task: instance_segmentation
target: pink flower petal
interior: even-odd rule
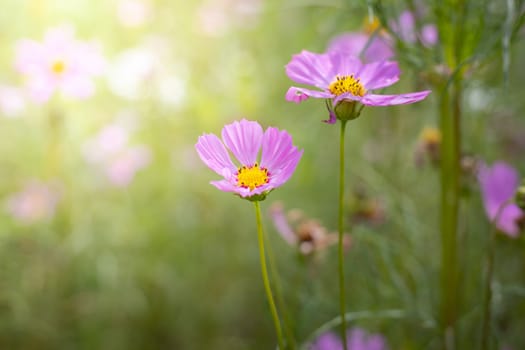
[[[273,222],[278,232],[289,245],[294,246],[298,243],[297,235],[293,231],[286,217],[282,203],[278,202],[271,205],[270,214]]]
[[[309,96],[301,91],[295,87],[290,87],[287,92],[285,96],[285,99],[292,102],[299,103],[309,98]]]
[[[291,136],[285,131],[281,131],[276,128],[270,127],[264,132],[262,149],[261,166],[266,168],[270,171],[274,186],[279,186],[287,181],[291,176],[295,170],[295,168],[302,155],[303,151],[299,151],[296,147],[293,146]]]
[[[347,76],[352,75],[356,76],[358,72],[364,68],[363,65],[358,57],[348,55],[343,52],[337,51],[333,51],[328,54],[330,58],[330,64],[332,65],[330,74],[328,77],[328,84],[323,88],[327,89],[331,83],[335,80],[337,76]]]
[[[382,61],[374,62],[363,66],[363,68],[356,74],[359,78],[366,89],[369,90],[377,89],[389,86],[397,82],[399,78],[400,71],[397,62]]]
[[[432,24],[427,24],[429,25],[424,25],[421,30],[421,40],[424,45],[428,47],[435,46],[438,42],[438,32],[436,26]]]
[[[293,81],[304,84],[316,86],[321,89],[327,88],[334,77],[332,74],[332,64],[329,56],[325,54],[318,54],[303,50],[300,54],[294,55],[291,61],[286,66],[286,73]]]
[[[512,237],[518,236],[519,232],[518,221],[525,213],[514,204],[505,203],[514,196],[519,184],[519,174],[513,167],[503,162],[496,162],[491,168],[485,164],[481,164],[478,171],[478,178],[481,188],[484,206],[489,220],[494,220],[499,213],[496,226],[503,232]]]
[[[218,174],[229,180],[237,170],[237,168],[232,162],[228,153],[228,152],[223,144],[217,136],[212,134],[206,134],[199,137],[197,144],[195,146],[198,154],[201,159],[207,166]]]
[[[236,121],[224,127],[222,131],[222,138],[227,148],[231,150],[233,154],[241,163],[243,165],[252,166],[256,161],[261,145],[263,133],[262,127],[256,122],[243,119],[240,121]]]
[[[398,95],[381,95],[367,94],[361,99],[361,103],[371,106],[387,106],[405,104],[409,104],[417,102],[422,100],[428,96],[431,91],[427,90],[418,92],[402,94]]]
[[[305,100],[309,97],[320,98],[331,98],[335,96],[328,92],[313,90],[308,89],[304,88],[295,87],[291,87],[286,94],[286,101],[292,101],[298,103]]]

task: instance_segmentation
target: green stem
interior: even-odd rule
[[[263,282],[268,301],[276,332],[279,346],[279,349],[284,350],[284,344],[280,321],[274,301],[267,270],[265,249],[264,242],[264,237],[262,225],[261,212],[259,202],[255,200],[254,204],[255,206],[256,216],[259,248],[261,268]]]
[[[483,320],[482,318],[481,347],[482,350],[488,350],[489,348],[490,335],[491,331],[490,326],[491,320],[492,286],[495,249],[495,237],[497,222],[504,208],[512,202],[512,200],[508,200],[501,205],[496,213],[496,214],[491,222],[491,227],[487,249],[486,272],[484,287]]]
[[[283,297],[279,274],[277,269],[272,247],[267,237],[265,237],[267,243],[268,243],[267,247],[268,263],[270,270],[271,280],[274,284],[275,288],[275,294],[277,301],[278,306],[282,313],[284,326],[284,331],[286,335],[287,339],[287,346],[292,350],[296,349],[297,345],[295,339],[292,329],[291,322],[286,304]]]
[[[339,196],[338,200],[339,204],[338,219],[338,262],[339,278],[340,300],[341,328],[341,335],[343,343],[343,349],[347,349],[347,341],[346,332],[347,326],[346,322],[345,297],[344,266],[343,236],[344,232],[344,189],[345,167],[345,157],[344,155],[345,145],[344,141],[345,137],[346,120],[341,120],[340,139],[340,157],[339,188]]]
[[[442,91],[440,106],[440,120],[442,136],[441,185],[441,262],[442,266],[441,275],[441,295],[442,319],[444,327],[444,349],[454,349],[457,337],[456,330],[457,312],[459,308],[458,294],[459,280],[457,245],[457,226],[459,205],[460,147],[460,133],[459,126],[461,111],[459,104],[460,98],[460,83],[456,83],[453,101],[453,113],[451,113],[449,88],[445,87]]]

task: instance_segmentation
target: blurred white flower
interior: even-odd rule
[[[107,74],[109,86],[112,92],[121,97],[132,100],[137,99],[143,96],[144,83],[152,76],[156,65],[156,57],[153,51],[143,48],[134,48],[125,51],[118,55]]]
[[[178,63],[165,64],[171,60],[166,51],[167,43],[161,38],[157,38],[153,37],[148,39],[145,43],[137,47],[126,50],[119,54],[114,61],[107,75],[110,90],[115,94],[123,98],[130,100],[137,100],[145,98],[152,98],[169,107],[180,107],[185,101],[186,95],[187,69],[184,64]]]
[[[490,90],[484,88],[480,86],[478,86],[470,89],[467,93],[467,101],[470,108],[475,111],[482,111],[487,109],[493,101],[494,97]]]
[[[228,19],[227,14],[224,9],[217,5],[212,2],[207,2],[200,7],[198,11],[198,26],[201,32],[206,35],[218,37],[224,35],[227,31],[229,22]]]
[[[141,26],[151,19],[152,11],[151,5],[149,2],[142,0],[120,0],[117,5],[117,17],[119,21],[123,26],[130,27],[137,27]]]
[[[26,102],[24,94],[22,90],[15,87],[7,86],[0,86],[0,110],[2,115],[6,117],[12,118],[19,117],[24,110],[26,106]]]
[[[184,101],[186,97],[186,82],[182,79],[176,76],[172,75],[167,75],[160,78],[157,85],[157,96],[160,102],[166,105],[175,107],[181,105]]]
[[[32,180],[26,184],[22,190],[12,195],[7,199],[6,204],[7,212],[17,220],[24,223],[29,224],[52,218],[55,213],[56,207],[60,198],[59,190],[54,186],[36,180]]]

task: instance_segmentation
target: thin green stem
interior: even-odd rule
[[[274,257],[273,250],[269,241],[267,237],[265,237],[267,243],[268,266],[269,264],[271,278],[271,282],[273,282],[275,287],[275,294],[277,301],[278,306],[281,311],[283,318],[284,327],[284,331],[286,335],[287,341],[287,346],[292,350],[296,349],[297,345],[295,339],[292,329],[291,322],[284,298],[282,292],[278,270],[276,267],[276,261]]]
[[[512,200],[508,200],[501,205],[491,221],[491,226],[487,250],[486,273],[484,284],[484,292],[483,313],[481,339],[481,350],[488,350],[489,346],[491,329],[490,330],[491,316],[492,291],[493,269],[495,257],[495,237],[497,222],[504,208],[512,202]]]
[[[455,349],[457,311],[459,306],[458,299],[458,276],[457,233],[457,226],[459,203],[459,138],[458,121],[451,112],[449,90],[445,87],[441,95],[440,108],[440,118],[442,137],[441,184],[441,267],[441,296],[442,318],[444,329],[444,349]]]
[[[343,349],[347,349],[347,341],[346,332],[347,326],[346,322],[345,297],[344,265],[343,237],[344,231],[344,189],[345,167],[345,158],[344,154],[345,146],[345,131],[347,120],[341,120],[340,139],[340,157],[339,188],[339,196],[338,200],[339,204],[338,219],[338,262],[339,278],[340,300],[341,328],[341,335],[343,343]]]
[[[284,350],[284,344],[281,326],[280,321],[277,310],[274,300],[270,284],[266,263],[266,258],[264,240],[264,235],[262,225],[261,212],[259,202],[255,200],[254,204],[255,206],[257,226],[260,259],[263,282],[275,328],[279,347],[279,349]]]

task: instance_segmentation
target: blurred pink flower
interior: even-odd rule
[[[347,350],[387,350],[388,348],[382,335],[378,334],[369,334],[361,328],[355,327],[347,331]],[[343,350],[343,346],[342,342],[338,336],[331,332],[327,332],[318,337],[310,346],[308,350]]]
[[[53,218],[60,196],[56,187],[50,185],[39,181],[31,181],[25,185],[22,191],[19,192],[12,195],[7,199],[6,206],[7,211],[17,220],[24,223],[29,224],[48,219]]]
[[[107,165],[106,172],[109,181],[114,185],[118,187],[126,187],[131,183],[136,172],[146,167],[151,161],[151,153],[149,149],[144,146],[137,146],[126,150],[120,154]]]
[[[478,174],[478,179],[481,187],[483,202],[488,218],[492,221],[496,219],[496,225],[499,230],[511,237],[517,237],[520,231],[519,222],[524,218],[525,214],[516,204],[507,202],[514,197],[519,186],[519,174],[513,167],[503,162],[496,162],[490,167],[483,163],[479,165]]]
[[[87,161],[101,169],[111,184],[117,187],[125,187],[129,185],[137,172],[150,164],[152,156],[149,148],[143,145],[128,146],[130,130],[118,123],[113,123],[102,128],[96,136],[86,142],[84,146],[84,155]]]
[[[423,44],[428,47],[433,46],[437,44],[439,39],[437,28],[434,24],[427,24],[422,27],[421,32],[421,39]]]
[[[102,129],[99,132],[95,137],[87,141],[84,148],[84,154],[87,160],[92,163],[96,163],[103,162],[110,158],[114,157],[118,153],[122,151],[127,145],[129,137],[129,131],[123,126],[117,123],[113,123],[106,126]]]
[[[54,92],[59,91],[68,97],[85,98],[89,97],[94,93],[95,87],[92,77],[102,73],[104,66],[104,60],[97,47],[93,44],[79,41],[75,39],[73,29],[69,27],[58,27],[47,31],[42,42],[25,39],[19,41],[16,46],[16,69],[27,77],[27,85],[31,97],[37,102],[45,102],[50,99]]]
[[[147,1],[143,0],[120,0],[117,5],[117,17],[122,25],[128,27],[138,27],[144,24],[151,18],[152,12],[151,4]]]
[[[270,208],[270,215],[275,227],[279,233],[288,244],[299,249],[301,253],[307,255],[321,251],[338,242],[338,233],[328,233],[327,229],[314,219],[308,218],[298,209],[292,210],[285,214],[283,204],[279,202],[274,202]],[[351,241],[350,236],[345,234],[343,240],[344,248],[349,248]]]
[[[403,41],[407,43],[414,44],[419,39],[423,45],[430,47],[436,45],[438,42],[438,34],[436,26],[433,24],[427,24],[423,25],[420,32],[417,32],[415,15],[409,10],[402,12],[397,21],[391,23],[391,28],[399,37]]]
[[[200,31],[204,34],[210,36],[221,36],[227,33],[230,28],[234,26],[247,28],[252,27],[257,23],[263,5],[262,0],[207,0],[198,8],[197,13],[198,18],[196,22]]]
[[[25,97],[23,91],[15,87],[7,86],[0,86],[0,110],[3,115],[10,118],[14,118],[19,116],[24,110],[26,106],[26,102]]]
[[[341,51],[348,55],[359,57],[365,62],[379,61],[388,59],[394,56],[394,53],[387,38],[378,34],[373,36],[370,35],[363,32],[347,32],[339,35],[333,38],[329,43],[327,51]]]

